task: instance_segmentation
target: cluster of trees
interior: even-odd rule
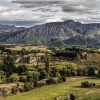
[[[52,56],[59,58],[60,59],[62,59],[70,61],[76,60],[76,57],[77,53],[75,52],[71,52],[67,51],[69,52],[58,52]]]
[[[91,66],[89,67],[74,67],[71,65],[66,65],[66,67],[59,68],[55,67],[52,67],[51,70],[51,74],[50,72],[51,76],[55,77],[59,76],[59,75],[68,77],[73,76],[99,76],[100,78],[100,68],[99,67],[97,68]]]
[[[30,67],[32,68],[31,70],[29,66],[23,65],[16,66],[14,65],[12,57],[9,56],[9,55],[3,59],[3,63],[0,66],[0,83],[4,83],[19,82],[23,82],[24,84],[25,85],[21,88],[19,88],[18,84],[17,87],[13,87],[11,91],[12,91],[12,94],[14,94],[18,92],[21,92],[33,90],[35,88],[40,87],[47,84],[47,85],[51,84],[55,84],[59,83],[66,82],[66,77],[75,76],[99,76],[100,78],[100,70],[99,66],[98,69],[96,66],[96,68],[92,66],[82,67],[78,66],[80,67],[75,67],[71,65],[62,66],[61,68],[54,66],[50,68],[50,62],[51,56],[47,53],[46,52],[45,59],[45,66],[42,68],[37,67],[39,66],[33,67],[35,66]],[[69,56],[73,55],[75,55],[71,57],[73,58],[77,56],[77,52],[79,52],[80,51],[75,51],[75,54],[74,52]],[[25,54],[25,50],[23,50],[21,51],[22,55],[27,54],[26,52]],[[81,84],[84,85],[88,85],[86,84],[90,85],[92,85],[87,82],[84,83]],[[77,60],[79,60],[79,55],[78,58]],[[65,56],[65,52],[63,55]],[[44,80],[46,81],[43,81]]]
[[[37,81],[50,77],[54,77],[51,72],[54,72],[50,70],[50,57],[51,56],[47,55],[45,63],[45,68],[41,69],[37,67],[32,66],[34,67],[32,68],[31,70],[29,66],[23,65],[16,66],[14,65],[12,57],[9,56],[5,57],[4,61],[3,59],[3,64],[0,65],[0,75],[1,73],[0,79],[3,80],[3,83],[10,82],[15,82],[19,81],[24,82],[33,82],[34,80],[34,83],[37,79]],[[5,82],[4,80],[5,78]]]
[[[29,66],[23,65],[15,66],[13,63],[13,59],[10,58],[12,57],[7,56],[4,60],[3,64],[0,67],[0,72],[1,76],[0,77],[0,82],[2,79],[3,83],[8,82],[14,82],[18,81],[25,82],[31,82],[33,78],[34,79],[37,79],[37,81],[50,77],[63,77],[78,76],[99,76],[100,78],[100,69],[99,67],[97,68],[89,66],[91,67],[74,67],[71,65],[67,65],[61,68],[54,66],[56,67],[51,67],[50,69],[50,58],[49,54],[46,58],[45,68],[41,69],[37,68],[39,67],[34,67],[32,71],[30,71]],[[37,77],[37,78],[35,77],[36,75]]]
[[[3,62],[0,66],[0,70],[4,71],[5,72],[7,77],[9,77],[11,74],[16,73],[20,74],[21,73],[27,71],[27,69],[28,67],[24,65],[21,65],[17,67],[14,65],[13,58],[9,56],[8,56],[4,58]]]
[[[73,48],[66,48],[63,50],[61,49],[54,52],[56,53],[52,56],[59,58],[60,59],[71,61],[76,61],[78,59],[76,58],[78,53],[80,56],[83,51],[83,49],[79,48],[71,47]]]
[[[72,48],[68,48],[62,49],[61,48],[59,49],[54,51],[55,53],[56,54],[52,55],[60,60],[74,61],[86,60],[89,61],[100,61],[100,53],[98,50],[97,52],[95,48],[93,49],[94,48],[89,49],[85,48],[81,48],[77,47],[79,48],[75,47],[70,47]],[[87,53],[88,54],[83,54],[83,53]]]

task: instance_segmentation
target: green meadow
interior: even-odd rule
[[[63,98],[68,98],[68,97],[71,93],[75,95],[77,100],[100,100],[100,88],[99,83],[100,85],[100,79],[98,78],[91,78],[81,77],[76,78],[72,77],[74,78],[67,78],[67,82],[59,84],[56,84],[44,86],[40,88],[35,89],[29,92],[23,93],[18,93],[20,94],[10,96],[6,98],[0,100],[54,100],[55,96],[56,98],[57,96],[58,100],[63,100]],[[95,87],[89,88],[85,88],[81,87],[81,82],[85,82],[83,81],[88,81],[94,83],[92,82],[96,83],[97,86]]]

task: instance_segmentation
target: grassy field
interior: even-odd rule
[[[90,78],[86,78],[82,77],[84,78],[68,78],[68,81],[65,83],[63,83],[55,85],[44,86],[40,88],[34,90],[26,93],[19,94],[12,96],[6,98],[5,100],[54,100],[54,97],[59,97],[59,100],[62,100],[63,97],[67,97],[70,96],[68,95],[72,93],[76,96],[77,100],[100,100],[100,87],[90,88],[82,88],[81,86],[81,82],[86,81],[93,82],[97,84],[100,84],[100,79],[95,78],[95,79]]]
[[[19,51],[23,49],[24,48],[26,50],[30,50],[28,51],[32,50],[36,50],[45,51],[51,51],[47,49],[49,48],[45,46],[24,46],[18,45],[20,46],[10,47],[12,48],[8,48],[6,49],[14,50],[18,50]]]

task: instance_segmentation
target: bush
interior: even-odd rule
[[[20,81],[23,82],[27,82],[27,77],[24,75],[23,74],[20,78]]]
[[[24,90],[25,92],[29,91],[33,89],[33,84],[29,83],[25,83],[24,86]]]
[[[53,78],[49,78],[46,82],[48,84],[57,84],[59,82]]]
[[[17,71],[20,76],[21,74],[22,73],[28,71],[28,66],[24,65],[21,65],[17,67]]]
[[[90,83],[87,81],[83,82],[81,82],[81,85],[84,87],[89,87],[96,86],[96,84],[94,83]]]
[[[95,76],[96,74],[95,75],[95,71],[94,67],[89,67],[88,70],[88,76]]]
[[[52,67],[50,73],[52,77],[57,77],[58,75],[59,73],[60,75],[59,70],[57,67]]]
[[[46,85],[46,81],[39,81],[37,87],[42,87],[42,86]]]
[[[75,96],[72,94],[70,94],[70,100],[75,100]]]
[[[47,74],[45,70],[41,70],[43,71],[40,71],[40,74],[39,79],[41,80],[46,78],[47,76]]]
[[[19,88],[19,92],[24,92],[24,88]]]
[[[17,94],[18,90],[18,88],[16,87],[12,87],[11,92],[13,94]]]
[[[67,69],[67,75],[68,77],[72,76],[71,70],[69,69]]]
[[[32,76],[33,78],[34,87],[37,87],[39,78],[40,73],[36,71],[37,72],[34,72]]]
[[[0,84],[6,83],[6,76],[5,72],[0,70]]]
[[[92,86],[96,86],[96,84],[94,83],[92,83]]]
[[[63,82],[61,77],[58,78],[58,83],[62,83]]]
[[[64,75],[62,78],[63,83],[64,82],[66,82],[66,77]]]
[[[90,87],[90,85],[88,81],[84,81],[86,82],[81,82],[81,85],[85,87]]]
[[[19,75],[16,73],[12,74],[9,78],[10,82],[16,82],[20,80]]]

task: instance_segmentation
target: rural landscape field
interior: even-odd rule
[[[75,81],[74,79],[76,78],[70,78],[73,80],[71,81],[68,80],[68,82],[60,84],[47,86],[31,91],[27,93],[15,95],[15,96],[8,97],[6,100],[30,100],[28,99],[33,100],[54,100],[55,97],[59,98],[56,100],[63,100],[64,98],[68,98],[71,93],[75,94],[75,95],[77,99],[78,100],[100,100],[100,94],[99,96],[100,90],[100,86],[98,89],[97,87],[93,88],[82,88],[80,84],[83,80],[84,81],[94,82],[98,84],[99,83],[100,85],[100,79],[94,79],[82,77],[81,76],[78,80],[77,77]]]
[[[100,94],[99,96],[100,90],[100,51],[99,47],[84,47],[86,46],[81,47],[77,46],[72,47],[72,46],[67,47],[61,46],[63,47],[47,46],[38,46],[12,45],[3,45],[0,47],[1,51],[0,62],[1,62],[0,69],[0,98],[2,100],[99,100],[100,98]],[[74,99],[71,99],[71,93],[74,97]]]
[[[100,0],[0,0],[0,100],[100,100]]]

